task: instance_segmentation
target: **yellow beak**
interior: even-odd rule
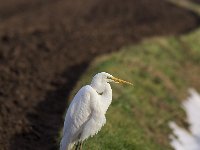
[[[116,83],[122,83],[126,84],[133,85],[133,84],[129,82],[118,78],[112,77],[110,78]]]

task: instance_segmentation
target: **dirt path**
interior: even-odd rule
[[[5,150],[53,150],[57,148],[56,138],[59,130],[63,124],[63,117],[67,104],[67,98],[71,89],[93,58],[95,56],[117,50],[121,47],[128,44],[137,42],[144,38],[156,35],[169,35],[187,32],[199,25],[200,19],[192,13],[159,0],[127,0],[123,2],[119,0],[83,0],[66,0],[47,0],[43,1],[35,0],[17,0],[19,1],[9,0],[6,1],[0,0],[0,149]]]

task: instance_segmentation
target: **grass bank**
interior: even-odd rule
[[[176,119],[179,124],[186,127],[185,119],[185,115],[180,106],[181,100],[187,97],[187,91],[188,87],[193,87],[200,91],[200,30],[197,30],[192,33],[180,37],[158,38],[147,40],[137,45],[125,47],[119,52],[97,58],[92,64],[77,84],[72,94],[72,96],[77,92],[80,87],[86,84],[89,84],[93,75],[99,72],[105,71],[117,77],[133,82],[135,86],[125,86],[114,84],[112,84],[113,92],[113,101],[106,115],[107,119],[107,123],[97,135],[87,140],[84,145],[83,149],[98,150],[128,150],[157,150],[170,149],[168,136],[171,131],[168,127],[168,121]]]

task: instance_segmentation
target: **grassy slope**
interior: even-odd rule
[[[92,76],[98,72],[104,71],[126,80],[134,82],[134,86],[125,86],[112,84],[113,90],[113,101],[106,115],[107,119],[107,123],[97,135],[87,140],[84,145],[84,149],[97,150],[108,150],[112,149],[119,150],[157,150],[170,149],[168,136],[170,132],[168,126],[168,122],[175,119],[182,125],[186,125],[184,121],[184,114],[180,107],[180,101],[187,96],[187,87],[194,87],[198,90],[200,90],[200,40],[200,30],[195,31],[195,32],[185,36],[177,38],[172,37],[167,39],[163,38],[157,38],[146,41],[136,46],[131,46],[123,48],[120,52],[111,54],[108,56],[103,56],[94,61],[93,63],[77,85],[72,95],[83,85],[89,83]]]

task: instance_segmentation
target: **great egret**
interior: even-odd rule
[[[87,138],[96,134],[106,122],[105,114],[112,100],[112,90],[110,85],[109,82],[122,83],[124,83],[132,85],[132,83],[116,78],[109,74],[105,72],[100,72],[102,73],[99,73],[94,76],[90,85],[87,85],[81,88],[75,96],[68,109],[67,113],[65,117],[62,139],[60,143],[60,150],[70,150],[73,148],[74,144],[78,144],[76,146],[76,150],[78,149],[82,149],[82,142],[87,139]]]

